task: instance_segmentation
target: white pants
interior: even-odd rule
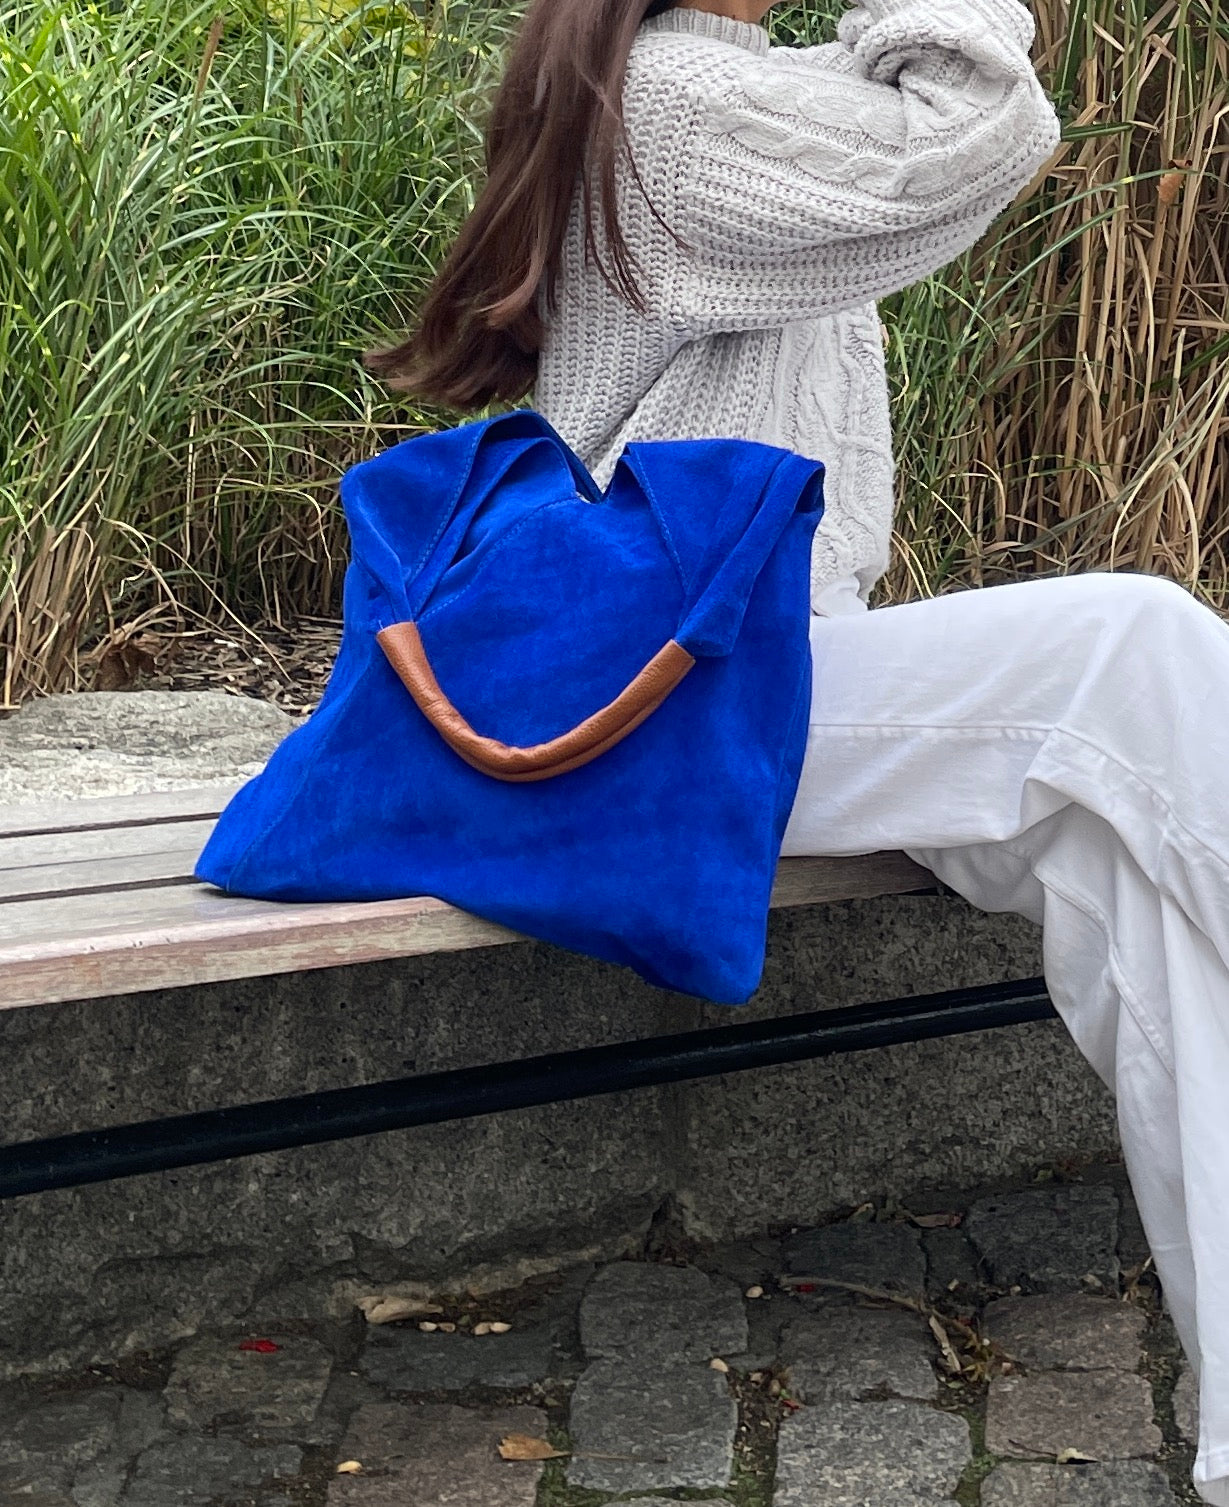
[[[964,592],[930,601],[812,620],[814,690],[808,750],[783,852],[824,856],[903,848],[973,904],[987,911],[1016,911],[1043,923],[1045,972],[1052,999],[1075,1042],[1115,1095],[1126,1164],[1172,1317],[1200,1384],[1200,1437],[1194,1482],[1206,1502],[1229,1507],[1229,628],[1178,586],[1146,576],[1093,574]]]

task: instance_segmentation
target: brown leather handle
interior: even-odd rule
[[[416,624],[405,620],[378,631],[377,639],[389,662],[419,708],[451,748],[471,766],[492,777],[511,782],[539,781],[579,768],[614,746],[643,722],[663,702],[696,662],[675,640],[669,640],[613,701],[566,733],[544,743],[526,747],[511,746],[477,733],[442,691],[431,668]]]

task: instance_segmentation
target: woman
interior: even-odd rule
[[[1057,124],[1028,59],[1033,19],[1019,0],[869,0],[843,15],[835,43],[802,49],[770,48],[763,0],[684,0],[670,8],[637,0],[535,0],[513,49],[488,131],[488,182],[427,299],[419,332],[372,364],[407,390],[462,408],[528,394],[604,485],[628,440],[729,434],[786,446],[827,462],[827,509],[813,552],[811,642],[816,678],[807,757],[783,851],[828,856],[902,847],[978,907],[1020,912],[1042,923],[1050,995],[1078,1045],[1117,1097],[1124,1154],[1169,1306],[1200,1382],[1201,1434],[1195,1479],[1206,1502],[1229,1505],[1229,795],[1229,629],[1177,586],[1143,576],[1088,575],[973,591],[867,612],[867,597],[888,560],[892,483],[887,391],[875,303],[964,251],[1043,166],[1057,141]]]

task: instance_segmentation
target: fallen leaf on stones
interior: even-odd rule
[[[521,1434],[510,1434],[499,1440],[498,1451],[502,1459],[517,1461],[541,1461],[566,1457],[568,1452],[556,1449],[545,1440]]]
[[[492,1321],[489,1327],[492,1334],[501,1335],[510,1332],[512,1326],[508,1323],[500,1321]]]
[[[511,1461],[540,1461],[561,1458],[567,1458],[663,1465],[670,1463],[666,1458],[634,1455],[589,1452],[585,1453],[559,1450],[542,1439],[520,1434],[509,1434],[499,1441],[498,1452],[503,1459]]]
[[[756,1284],[748,1288],[745,1293],[746,1298],[752,1300],[763,1298],[764,1294],[764,1288],[760,1285]]]
[[[440,1313],[444,1311],[438,1304],[392,1295],[374,1294],[357,1299],[357,1304],[368,1322],[374,1324],[387,1324],[410,1318]]]
[[[728,1373],[730,1368],[727,1362],[718,1356],[709,1361],[709,1368],[720,1373]]]
[[[963,1215],[957,1212],[950,1213],[936,1213],[920,1215],[908,1215],[909,1220],[918,1227],[925,1229],[950,1228],[958,1227],[962,1223]]]
[[[281,1347],[270,1339],[258,1338],[243,1340],[238,1347],[240,1351],[245,1352],[264,1354],[270,1354],[278,1352]]]
[[[951,1376],[959,1375],[964,1366],[956,1353],[946,1329],[937,1316],[932,1313],[928,1319],[930,1329],[940,1348],[944,1368]]]
[[[1097,1458],[1084,1454],[1075,1448],[1067,1448],[1055,1452],[1052,1444],[1047,1444],[1036,1441],[1028,1441],[1009,1436],[1008,1441],[1015,1448],[1042,1459],[1053,1458],[1058,1464],[1071,1464],[1094,1463]]]
[[[363,1469],[361,1462],[354,1460],[349,1460],[343,1462],[336,1467],[336,1474],[357,1474],[362,1473]]]

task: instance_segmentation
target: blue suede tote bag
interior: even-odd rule
[[[528,935],[633,968],[649,982],[720,1002],[743,1003],[761,979],[771,884],[803,757],[810,701],[808,576],[811,538],[822,508],[822,466],[789,451],[735,438],[628,443],[604,493],[542,415],[524,410],[411,439],[349,470],[340,487],[353,550],[344,585],[344,630],[338,657],[319,707],[226,807],[197,865],[197,876],[235,894],[287,901],[365,900],[428,894]]]

